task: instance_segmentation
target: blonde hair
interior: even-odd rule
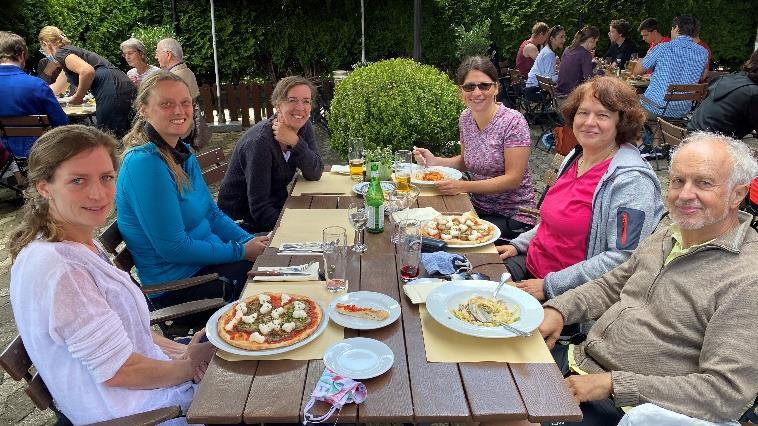
[[[46,42],[58,47],[70,44],[70,41],[63,33],[58,27],[52,26],[44,26],[40,31],[37,39],[41,42]]]
[[[23,209],[22,221],[12,232],[8,242],[11,259],[15,259],[23,248],[39,236],[50,242],[56,242],[61,241],[62,228],[54,220],[49,213],[49,202],[37,191],[36,186],[37,182],[46,181],[51,182],[56,171],[62,163],[83,152],[102,147],[107,150],[115,171],[118,167],[115,138],[93,127],[81,125],[69,125],[54,128],[47,132],[34,143],[29,157],[28,168],[29,187],[24,192],[25,203]]]
[[[185,81],[179,76],[168,71],[162,70],[153,73],[140,84],[138,93],[134,101],[133,107],[136,112],[131,130],[124,136],[123,141],[125,149],[124,156],[128,153],[130,149],[146,144],[150,141],[143,129],[146,121],[140,112],[141,107],[148,104],[152,92],[158,83],[165,81],[173,81],[180,82],[188,87]],[[177,190],[181,193],[185,187],[190,185],[189,178],[180,165],[175,162],[169,149],[161,144],[156,144],[159,153],[173,175],[177,184]]]

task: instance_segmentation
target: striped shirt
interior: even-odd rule
[[[670,42],[658,44],[655,48],[649,51],[642,64],[646,70],[653,70],[649,85],[645,92],[644,96],[656,103],[660,108],[654,108],[643,103],[641,105],[654,114],[663,115],[665,102],[663,98],[670,84],[697,84],[706,67],[708,56],[706,49],[694,42],[691,37],[680,35]],[[664,116],[671,117],[682,117],[691,109],[691,103],[687,101],[670,102]]]

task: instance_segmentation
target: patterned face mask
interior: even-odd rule
[[[309,400],[304,409],[304,419],[303,424],[314,423],[321,423],[327,420],[333,415],[335,411],[340,411],[345,404],[352,403],[360,404],[367,397],[367,391],[364,384],[339,375],[327,368],[325,368]],[[324,415],[316,417],[309,412],[317,400],[325,402],[332,406]]]

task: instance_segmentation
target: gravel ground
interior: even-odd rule
[[[9,271],[11,264],[7,249],[8,236],[10,232],[20,221],[20,210],[17,203],[13,201],[13,193],[1,187],[0,192],[0,348],[4,348],[17,334],[9,298]],[[55,423],[55,415],[49,410],[42,412],[36,409],[24,392],[21,384],[12,380],[4,371],[0,377],[0,425],[8,424],[37,425],[51,425]],[[541,178],[553,155],[547,154],[540,150],[534,148],[530,156],[529,164],[536,191],[540,192],[545,188]],[[208,148],[219,146],[223,148],[228,157],[241,133],[215,133]],[[341,162],[338,156],[328,148],[328,136],[317,128],[317,139],[326,164],[336,164]],[[661,161],[661,169],[657,174],[665,190],[668,185],[669,179],[666,161]],[[753,148],[758,150],[758,141],[752,137],[745,141]],[[532,128],[532,139],[536,140],[540,133],[538,128]],[[215,193],[218,188],[210,188]]]

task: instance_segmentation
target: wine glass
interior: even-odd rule
[[[355,231],[355,241],[352,250],[357,253],[363,253],[367,251],[367,247],[364,243],[363,238],[363,232],[367,225],[368,219],[368,212],[362,203],[355,202],[351,202],[348,209],[348,218]]]

